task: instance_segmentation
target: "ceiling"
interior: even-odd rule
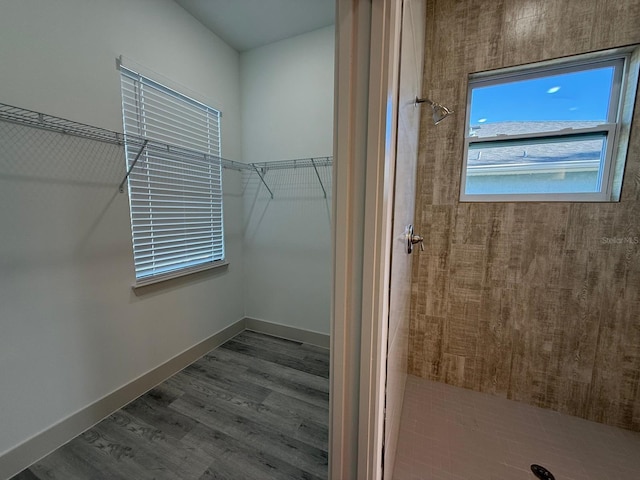
[[[334,23],[335,0],[174,0],[229,45],[240,52],[321,28]]]

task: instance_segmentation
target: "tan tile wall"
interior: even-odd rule
[[[621,203],[487,203],[459,204],[458,199],[463,150],[467,79],[469,73],[549,59],[640,42],[640,0],[427,0],[424,84],[423,93],[457,112],[436,127],[422,115],[417,188],[416,231],[425,236],[426,251],[414,258],[409,373],[463,387],[486,392],[621,427],[640,431],[640,244],[606,244],[602,238],[640,237],[640,100],[636,104]]]

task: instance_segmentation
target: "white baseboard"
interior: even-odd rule
[[[242,319],[229,326],[169,360],[163,364],[77,412],[62,420],[40,433],[34,436],[10,450],[0,457],[0,479],[8,479],[39,460],[124,406],[153,388],[218,346],[245,330],[246,320]]]
[[[329,348],[330,344],[330,336],[326,334],[279,324],[263,320],[248,317],[244,317],[245,329],[276,336],[282,338],[315,345],[325,348]]]

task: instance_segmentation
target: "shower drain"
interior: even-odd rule
[[[533,472],[536,477],[542,480],[555,480],[554,476],[550,471],[545,468],[541,466],[536,464],[532,464],[531,467],[532,472]]]

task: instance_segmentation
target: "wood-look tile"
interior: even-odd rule
[[[327,476],[318,476],[290,464],[270,454],[249,445],[244,441],[204,425],[199,425],[185,437],[185,443],[194,447],[201,447],[215,459],[208,470],[199,478],[227,478],[265,480],[287,480],[300,479],[319,480]],[[226,473],[221,477],[216,476],[219,469]]]
[[[182,438],[186,434],[198,423],[188,416],[177,414],[165,406],[156,402],[151,396],[144,396],[124,407],[124,411],[148,423],[156,426],[166,434],[178,439]]]
[[[302,344],[301,342],[277,337],[264,335],[259,333],[248,330],[245,330],[236,336],[233,340],[250,345],[261,347],[269,346],[271,349],[286,351],[290,356],[300,357],[299,348]]]
[[[453,116],[435,127],[423,113],[420,123],[416,209],[416,221],[428,249],[414,258],[408,368],[410,373],[500,395],[594,420],[640,430],[640,373],[638,312],[640,308],[640,138],[640,102],[636,102],[620,202],[585,203],[578,202],[462,203],[458,202],[464,141],[468,75],[476,71],[506,67],[639,43],[640,0],[573,2],[569,0],[501,0],[497,2],[426,0],[424,83],[427,94],[457,111]]]
[[[112,445],[117,445],[123,448],[130,449],[130,458],[126,458],[129,464],[123,465],[121,475],[125,475],[132,470],[132,466],[148,473],[148,478],[198,478],[206,469],[210,462],[210,458],[200,450],[186,448],[179,442],[159,429],[153,429],[144,425],[144,422],[133,417],[127,418],[122,412],[118,419],[109,418],[91,429],[110,441]]]
[[[38,477],[29,470],[26,470],[13,477],[13,480],[40,480],[39,477]]]
[[[424,241],[425,251],[429,252],[435,249],[439,250],[447,247],[451,242],[451,236],[454,231],[452,227],[453,215],[453,209],[449,206],[444,206],[433,206],[425,207],[422,211],[416,222],[416,232],[424,236]]]
[[[500,288],[485,288],[483,292],[479,315],[478,332],[478,347],[476,351],[476,355],[478,362],[479,390],[505,396],[508,389],[511,364],[510,360],[513,348],[513,326],[511,319],[517,306],[513,304],[513,295],[511,291],[505,291]]]
[[[300,399],[286,395],[274,390],[268,396],[262,403],[265,405],[273,407],[278,406],[286,408],[290,415],[305,420],[309,420],[317,423],[321,425],[328,425],[329,419],[329,413],[328,409]]]
[[[419,315],[412,317],[412,324],[410,327],[410,334],[411,355],[408,360],[409,366],[408,373],[419,372],[415,374],[424,378],[435,379],[440,379],[443,350],[443,341],[445,333],[446,323],[445,317],[440,317],[424,315]]]
[[[327,479],[328,413],[328,380],[324,375],[316,376],[307,370],[320,371],[320,365],[328,365],[328,350],[247,331],[230,349],[218,348],[16,476],[12,480],[60,479],[64,480],[109,479],[163,480],[230,479],[264,480],[271,479]],[[273,350],[278,355],[267,355],[261,345]],[[302,365],[307,358],[314,365],[310,368]],[[254,351],[269,359],[251,357]]]
[[[153,400],[156,405],[161,405],[166,406],[181,396],[185,392],[179,388],[173,387],[169,384],[165,382],[155,387],[148,392],[147,392],[146,396]]]
[[[465,38],[483,38],[487,41],[477,42],[470,48],[465,48],[465,68],[472,72],[484,71],[501,66],[504,44],[500,27],[504,21],[505,11],[505,0],[495,0],[492,9],[486,9],[482,0],[466,1],[466,11],[463,17]]]
[[[543,53],[545,58],[557,58],[562,56],[579,54],[590,49],[592,30],[595,20],[597,0],[583,0],[579,2],[565,1],[544,2],[543,23],[545,30]],[[558,34],[558,29],[562,25],[562,34]]]
[[[208,396],[199,392],[193,392],[182,397],[172,404],[171,408],[184,414],[188,414],[203,424],[209,425],[215,421],[214,416],[241,417],[290,436],[295,435],[303,420],[313,424],[313,421],[305,418],[301,415],[289,410],[286,405],[275,405],[272,401],[270,406],[262,402],[258,403],[237,398],[222,398],[218,396]],[[314,446],[321,447],[323,443],[323,438],[311,439]]]
[[[328,381],[324,377],[320,377],[288,367],[280,365],[244,354],[220,348],[201,359],[208,363],[214,362],[248,367],[244,372],[246,377],[251,377],[252,388],[257,389],[262,393],[268,393],[273,390],[284,394],[313,404],[320,407],[326,406],[328,402]],[[265,395],[260,401],[267,397]]]
[[[592,204],[577,203],[571,205],[570,210],[567,227],[566,240],[566,248],[572,250],[606,250],[610,248],[610,244],[605,240],[616,236],[615,225],[617,215],[621,214],[620,208],[616,208],[616,204],[604,204],[595,209]]]
[[[447,353],[442,354],[442,370],[441,377],[444,382],[452,384],[461,385],[465,385],[465,362],[466,358],[464,356]]]
[[[65,447],[72,451],[74,455],[81,457],[90,465],[99,469],[104,478],[123,478],[128,476],[143,479],[171,480],[172,475],[163,464],[155,472],[151,472],[142,464],[138,462],[138,452],[136,447],[129,442],[123,441],[113,436],[99,424],[80,436],[80,441],[73,445],[67,444]],[[86,478],[95,478],[91,476]]]
[[[211,399],[206,403],[184,398],[188,403],[176,402],[174,409],[184,411],[192,411],[192,415],[199,420],[201,424],[237,439],[241,439],[247,448],[255,451],[264,453],[280,459],[291,465],[303,468],[316,475],[322,475],[327,466],[327,453],[323,450],[293,438],[302,421],[294,416],[289,417],[289,421],[293,421],[294,425],[289,422],[283,426],[282,421],[278,422],[271,409],[262,405],[258,406],[246,404],[240,406],[217,399]],[[245,410],[250,409],[250,414]]]
[[[594,50],[610,48],[623,44],[636,44],[640,43],[640,30],[637,25],[640,25],[640,0],[629,0],[614,2],[606,0],[597,0],[595,3],[595,16],[590,39],[591,43],[591,48]]]
[[[445,316],[448,307],[447,303],[449,286],[448,261],[449,255],[442,255],[438,256],[425,252],[414,261],[413,275],[420,275],[419,283],[414,282],[412,286],[412,298],[413,304],[412,308],[416,315]],[[425,295],[425,291],[429,291],[429,295]],[[421,289],[417,288],[420,284]],[[425,290],[425,285],[428,286]]]
[[[58,480],[83,480],[87,479],[108,480],[111,475],[112,467],[103,468],[99,465],[104,463],[102,459],[97,460],[91,455],[86,454],[81,445],[73,449],[63,446],[55,452],[46,457],[31,467],[27,470],[35,475],[37,479]]]
[[[267,397],[269,393],[269,389],[259,385],[253,384],[244,380],[248,370],[236,370],[235,375],[232,365],[224,365],[220,362],[212,363],[202,359],[183,370],[185,377],[190,377],[189,381],[192,386],[194,391],[208,395],[222,397],[237,397],[250,400],[259,403]]]
[[[537,20],[539,13],[537,9],[541,4],[536,2],[531,2],[529,11],[530,15],[507,19],[501,29],[503,42],[503,63],[498,67],[521,65],[533,62],[540,61],[544,59],[543,51],[546,33],[545,28],[543,23]],[[522,11],[523,7],[516,10]]]
[[[143,421],[121,410],[104,420],[98,427],[114,438],[118,438],[132,446],[135,450],[136,461],[153,471],[163,465],[177,476],[196,478],[206,470],[210,463],[210,458],[200,449],[185,448],[181,441],[174,438],[155,426],[148,425]]]
[[[288,367],[312,374],[328,378],[329,374],[325,364],[321,364],[316,362],[311,362],[288,355],[285,353],[268,348],[250,345],[239,341],[232,340],[224,344],[222,348],[236,352],[252,356],[280,365]]]
[[[468,245],[452,245],[451,252],[449,274],[449,292],[451,297],[459,301],[461,297],[466,301],[472,301],[479,302],[482,288],[483,272],[486,261],[486,251],[484,246]]]

